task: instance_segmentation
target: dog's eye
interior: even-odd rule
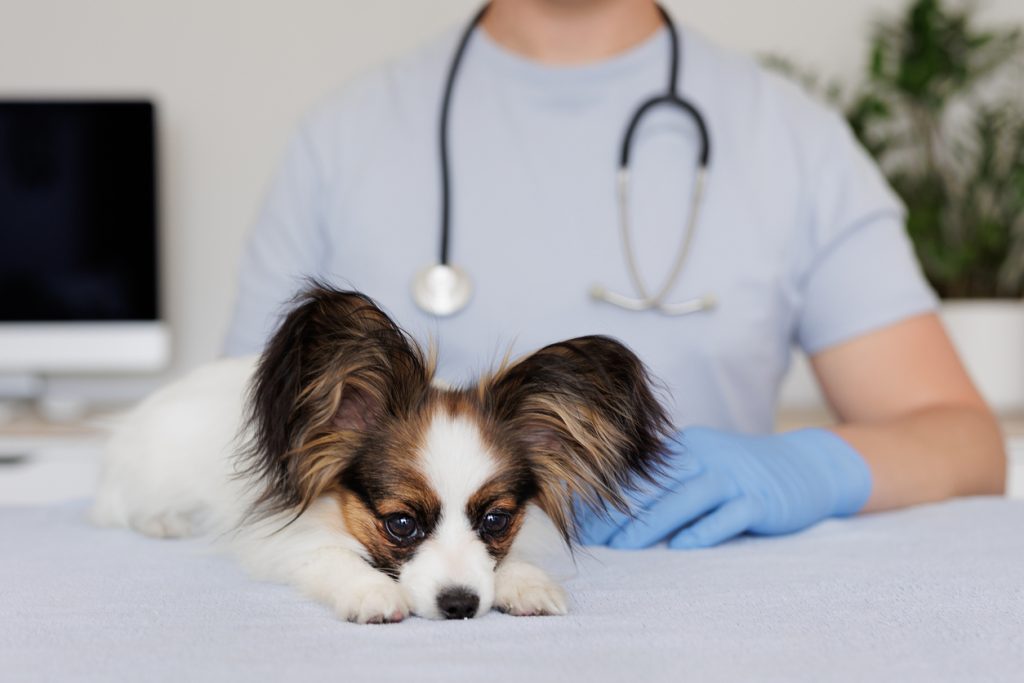
[[[409,541],[415,537],[418,531],[418,526],[415,518],[407,514],[398,513],[390,516],[385,519],[385,526],[389,534],[397,540],[401,542]]]
[[[500,534],[506,530],[510,521],[510,515],[502,512],[489,512],[484,516],[480,526],[481,532],[491,535],[496,535]]]

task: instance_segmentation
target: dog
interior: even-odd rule
[[[360,623],[398,622],[411,614],[433,619],[473,618],[494,608],[513,615],[562,615],[568,610],[563,589],[521,551],[532,528],[553,527],[570,548],[575,538],[574,505],[627,510],[628,493],[643,480],[653,481],[663,462],[670,422],[646,367],[627,347],[605,336],[587,336],[552,344],[514,362],[508,361],[470,387],[442,388],[434,382],[434,362],[374,301],[362,294],[313,283],[294,303],[260,357],[219,360],[156,392],[135,408],[116,429],[106,447],[93,518],[99,525],[127,527],[157,538],[209,534],[255,576],[287,583],[331,607],[340,618]]]

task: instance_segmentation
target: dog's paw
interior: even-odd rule
[[[410,614],[408,602],[400,586],[388,577],[382,575],[379,579],[364,581],[346,591],[341,595],[335,595],[333,601],[335,610],[339,617],[360,624],[376,624],[400,622]]]
[[[535,566],[521,562],[504,563],[498,568],[495,579],[495,608],[510,615],[521,616],[564,615],[567,611],[566,597],[563,589],[544,572]]]

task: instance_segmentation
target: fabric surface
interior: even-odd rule
[[[1024,660],[1024,503],[983,497],[856,519],[828,521],[800,535],[772,539],[746,538],[712,550],[682,552],[659,549],[636,552],[594,549],[579,557],[577,573],[567,581],[571,614],[565,617],[518,618],[492,613],[473,621],[441,622],[412,618],[395,625],[359,626],[337,621],[326,609],[301,597],[288,587],[251,581],[228,559],[208,554],[202,541],[158,541],[119,530],[94,529],[84,520],[85,505],[0,509],[0,679],[7,681],[316,681],[645,681],[1018,681]]]
[[[455,87],[451,115],[452,222],[451,260],[471,276],[476,290],[467,310],[448,318],[436,319],[415,308],[409,288],[415,274],[438,259],[440,227],[437,120],[444,78],[454,49],[455,31],[349,85],[305,117],[286,153],[246,247],[227,350],[234,355],[259,351],[276,321],[276,314],[309,275],[371,295],[420,340],[438,339],[440,378],[458,384],[498,361],[509,344],[516,355],[571,337],[588,334],[614,335],[635,350],[674,395],[673,422],[753,433],[772,432],[777,393],[795,343],[812,353],[935,307],[904,232],[902,206],[840,117],[750,59],[719,48],[691,29],[682,29],[679,86],[706,118],[712,148],[705,198],[685,268],[667,301],[714,295],[720,304],[714,311],[680,317],[630,312],[590,300],[587,292],[594,283],[633,297],[617,221],[616,176],[621,137],[638,104],[667,87],[669,43],[665,29],[624,54],[586,66],[548,67],[508,52],[478,29],[470,40]],[[658,107],[638,128],[631,159],[633,238],[640,270],[649,290],[661,289],[679,250],[688,214],[697,150],[694,123],[676,111]]]

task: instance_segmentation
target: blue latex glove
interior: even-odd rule
[[[636,549],[666,540],[671,548],[697,548],[713,546],[742,533],[772,535],[796,532],[828,517],[852,515],[864,506],[872,489],[870,472],[863,458],[841,438],[824,429],[809,429],[769,436],[754,437],[704,428],[685,429],[671,446],[671,456],[659,486],[649,486],[635,496],[634,518],[613,510],[607,518],[582,509],[577,515],[583,544]]]

